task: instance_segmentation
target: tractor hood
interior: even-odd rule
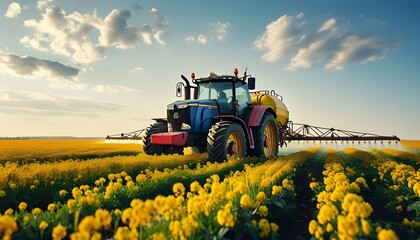
[[[199,107],[205,107],[212,108],[216,109],[217,107],[215,100],[211,100],[203,99],[199,100],[197,99],[193,99],[191,100],[183,100],[174,102],[168,105],[167,108],[168,110],[172,110],[181,109],[192,106]]]
[[[199,99],[195,99],[191,100],[187,100],[177,101],[168,105],[167,107],[167,111],[168,129],[170,132],[175,131],[185,131],[189,133],[207,133],[209,128],[211,127],[212,121],[215,116],[219,115],[218,107],[215,100]]]

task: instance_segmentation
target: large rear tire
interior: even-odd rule
[[[259,156],[270,157],[277,156],[278,152],[279,132],[276,120],[273,115],[269,113],[265,113],[262,118],[260,125],[256,127],[252,127],[252,131],[254,140],[254,144],[255,148],[253,149],[249,149],[248,154],[251,156]]]
[[[207,148],[209,160],[212,162],[221,162],[225,160],[237,159],[241,159],[245,157],[246,149],[246,143],[244,130],[242,128],[239,124],[228,121],[224,121],[215,123],[209,131],[207,139]]]
[[[169,152],[169,147],[161,145],[155,145],[151,143],[151,135],[154,134],[159,133],[168,132],[167,124],[164,122],[156,122],[145,129],[145,132],[142,138],[143,146],[143,150],[146,154],[151,155],[157,155],[168,154]]]

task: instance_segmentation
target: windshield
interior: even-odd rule
[[[230,82],[219,82],[215,83],[211,82],[205,82],[207,83],[202,83],[198,85],[198,94],[197,99],[218,99],[220,96],[220,92],[222,92],[226,95],[225,98],[232,97],[232,83]]]
[[[232,86],[232,82],[225,82],[219,81],[217,82],[206,82],[198,84],[198,92],[197,99],[203,99],[216,100],[218,104],[220,113],[223,114],[230,114],[232,111],[232,103],[233,99]],[[235,85],[236,97],[238,108],[237,110],[240,116],[243,114],[245,110],[251,102],[249,91],[247,85],[237,81]]]

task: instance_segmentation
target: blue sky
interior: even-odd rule
[[[58,0],[18,1],[0,1],[0,125],[0,136],[46,136],[50,135],[89,136],[101,136],[140,129],[149,125],[154,117],[165,117],[167,104],[176,100],[175,85],[182,73],[188,77],[192,71],[198,76],[205,76],[211,71],[221,74],[231,74],[236,66],[242,73],[248,66],[248,72],[257,78],[257,89],[275,90],[283,96],[292,121],[327,127],[398,136],[405,139],[420,139],[420,55],[418,19],[420,4],[415,0],[399,1],[360,0],[348,1],[313,0],[301,1],[186,1],[76,0],[70,1]]]

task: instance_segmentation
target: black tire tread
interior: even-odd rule
[[[209,160],[212,162],[220,162],[227,159],[226,146],[226,139],[232,131],[238,131],[242,137],[243,143],[243,157],[245,157],[246,149],[245,138],[245,134],[242,128],[239,124],[228,121],[223,121],[215,123],[209,131],[207,139],[207,149]]]
[[[249,154],[247,155],[261,157],[259,156],[269,157],[273,157],[271,156],[264,156],[264,134],[265,126],[270,122],[275,125],[276,131],[276,138],[275,140],[278,144],[278,138],[279,132],[276,120],[273,115],[269,113],[265,113],[262,118],[260,124],[256,127],[251,127],[252,131],[254,140],[254,144],[255,148],[253,149],[249,149],[248,153]],[[276,145],[276,152],[278,152],[278,145]]]
[[[143,150],[146,154],[151,155],[161,155],[166,153],[163,148],[166,148],[160,145],[155,145],[151,143],[151,135],[157,133],[161,133],[166,132],[168,131],[167,126],[167,124],[163,122],[156,122],[147,128],[146,128],[142,139],[143,145]]]

